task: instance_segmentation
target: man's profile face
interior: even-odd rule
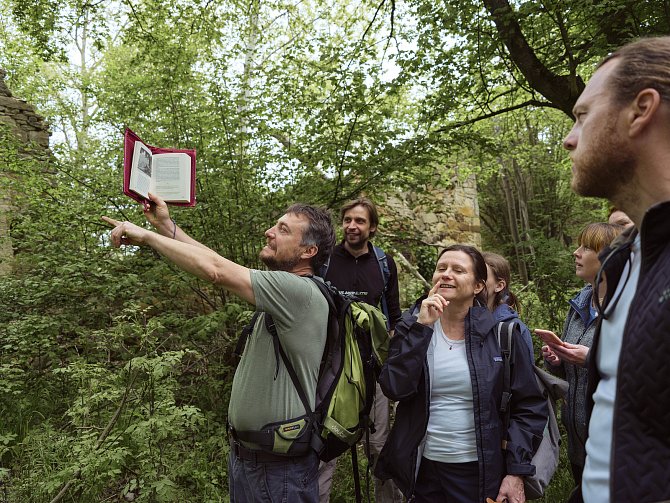
[[[572,109],[576,119],[574,126],[564,141],[564,147],[569,150],[572,163],[572,188],[578,195],[615,199],[632,179],[634,171],[634,157],[628,137],[622,132],[620,120],[622,111],[626,105],[619,104],[614,100],[609,84],[611,74],[621,62],[616,58],[607,62],[597,70]]]
[[[259,258],[271,270],[279,270],[291,272],[299,262],[306,247],[301,244],[304,230],[308,224],[307,216],[288,213],[280,218],[275,225],[265,232],[266,244],[259,254]]]
[[[360,249],[367,245],[371,232],[375,231],[377,227],[371,226],[369,213],[366,207],[358,205],[345,212],[342,223],[345,241],[349,246],[355,249]]]

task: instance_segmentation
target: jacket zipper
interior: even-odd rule
[[[428,363],[426,358],[425,363],[425,369],[424,376],[426,393],[425,408],[425,415],[426,419],[423,426],[424,431],[427,431],[427,427],[429,419],[430,407],[430,384]],[[412,464],[413,468],[410,492],[409,490],[410,495],[408,499],[408,503],[414,500],[414,491],[416,483],[417,473],[418,475],[417,465],[419,464],[418,453],[421,442],[421,440],[413,452],[413,462]]]
[[[476,437],[478,457],[479,479],[479,489],[480,500],[483,499],[482,489],[486,485],[484,481],[486,480],[485,475],[486,466],[482,461],[484,458],[483,448],[481,444],[481,440],[483,435],[481,427],[482,423],[481,414],[481,408],[479,405],[481,401],[481,395],[473,358],[472,353],[471,321],[470,316],[469,312],[467,319],[466,348],[470,373],[473,384],[473,394],[476,388],[477,396],[476,402],[473,396],[473,406],[476,411],[476,426],[478,433]],[[480,341],[480,347],[483,346],[483,341]]]

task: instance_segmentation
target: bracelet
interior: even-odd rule
[[[173,232],[172,239],[175,239],[176,234],[176,230],[177,226],[176,222],[174,218],[171,218],[171,220],[173,224]]]

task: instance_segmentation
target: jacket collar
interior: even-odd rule
[[[590,308],[593,290],[592,285],[588,284],[574,297],[568,302],[579,315],[585,327],[590,318]]]
[[[368,240],[367,245],[367,252],[355,258],[344,246],[345,241],[344,239],[338,244],[340,245],[335,247],[334,252],[351,259],[366,257],[373,254],[373,247],[372,243]]]
[[[642,262],[641,265],[641,274],[643,274],[649,265],[654,263],[670,241],[670,201],[655,204],[646,211],[642,221],[640,229]]]
[[[493,314],[494,321],[496,322],[506,321],[518,318],[518,313],[511,307],[507,304],[500,304],[494,309]]]

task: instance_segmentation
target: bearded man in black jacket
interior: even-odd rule
[[[654,502],[670,500],[670,332],[670,36],[640,40],[622,47],[602,62],[573,108],[576,123],[564,142],[572,162],[572,187],[579,195],[605,198],[629,216],[635,225],[599,255],[602,265],[599,275],[607,278],[607,293],[599,309],[599,324],[589,356],[589,389],[587,393],[587,409],[591,411],[582,488],[583,500],[587,502]]]

